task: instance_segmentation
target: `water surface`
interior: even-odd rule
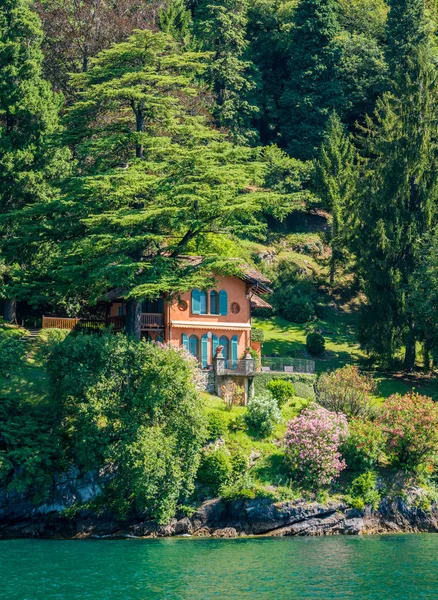
[[[204,539],[50,541],[28,540],[0,541],[0,598],[6,600],[125,600],[178,599],[203,600],[212,598],[229,599],[316,599],[395,600],[438,599],[438,536],[431,534],[389,536],[218,540]]]

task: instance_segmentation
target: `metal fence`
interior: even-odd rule
[[[287,372],[302,373],[315,374],[315,361],[306,359],[283,357],[262,357],[261,364],[262,371]]]

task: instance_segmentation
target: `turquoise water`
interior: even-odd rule
[[[184,539],[103,541],[47,541],[25,540],[0,541],[0,598],[7,600],[116,600],[186,599],[195,600],[215,598],[226,599],[318,599],[393,600],[438,599],[438,536],[432,534],[363,537],[203,540]]]

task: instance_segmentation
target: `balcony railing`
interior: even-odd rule
[[[236,360],[226,359],[224,361],[223,368],[224,372],[237,375],[252,375],[255,371],[255,361],[252,359],[246,359]]]
[[[160,328],[164,328],[164,314],[160,313],[141,313],[141,329]]]
[[[287,372],[315,374],[315,361],[306,359],[285,357],[262,357],[261,362],[261,367],[262,371]]]

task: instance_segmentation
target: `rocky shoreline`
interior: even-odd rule
[[[90,538],[119,538],[130,537],[147,538],[181,536],[229,538],[244,536],[282,537],[287,536],[360,535],[411,532],[438,532],[438,506],[434,505],[427,511],[409,505],[401,499],[391,500],[383,499],[377,511],[368,506],[363,510],[352,509],[342,502],[312,503],[301,501],[275,503],[267,499],[258,499],[226,503],[219,499],[208,500],[190,517],[174,518],[168,525],[158,525],[155,521],[137,519],[126,522],[117,521],[110,513],[97,514],[87,509],[78,510],[74,516],[52,511],[45,512],[35,508],[26,514],[14,515],[0,514],[0,539],[23,538],[79,539]]]

